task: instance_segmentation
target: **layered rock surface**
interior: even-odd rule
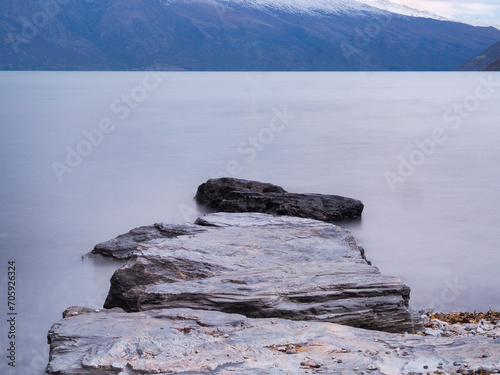
[[[289,193],[279,186],[267,183],[230,178],[211,179],[199,186],[195,198],[197,203],[217,212],[257,212],[278,215],[284,215],[308,218],[329,222],[336,222],[357,219],[361,217],[364,206],[362,202],[358,200],[335,195],[315,194],[305,194]]]
[[[47,369],[48,374],[72,375],[77,374],[100,375],[189,374],[215,374],[219,375],[240,374],[288,374],[292,375],[318,373],[329,374],[381,374],[394,375],[456,373],[464,371],[478,374],[497,373],[500,369],[500,341],[484,337],[452,338],[438,338],[415,335],[400,335],[360,329],[329,323],[297,321],[277,319],[250,319],[242,315],[187,309],[169,309],[132,313],[126,313],[118,309],[94,312],[83,309],[73,308],[65,313],[66,318],[54,324],[49,333],[48,338],[51,348],[51,359]]]
[[[395,332],[412,332],[417,328],[408,309],[410,289],[397,278],[381,275],[378,269],[368,263],[350,232],[332,224],[314,220],[283,216],[278,217],[259,213],[216,213],[203,216],[193,225],[177,225],[159,224],[135,229],[110,241],[97,245],[92,253],[119,258],[129,258],[128,263],[113,274],[109,295],[105,304],[106,308],[120,307],[130,312],[135,311],[171,308],[188,308],[236,313],[255,318],[267,318],[278,317],[297,320],[313,320],[340,323],[358,327]]]

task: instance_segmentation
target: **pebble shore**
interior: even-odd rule
[[[484,315],[486,314],[468,313],[437,314],[432,312],[424,312],[421,316],[425,329],[424,335],[438,337],[442,336],[447,337],[483,336],[486,336],[495,339],[500,338],[500,318],[495,316],[500,314],[500,313],[493,313],[491,319],[481,319],[467,318],[476,315]],[[473,321],[469,323],[454,322],[456,316],[463,316],[465,317],[464,321]]]
[[[482,336],[496,340],[500,338],[500,313],[491,311],[487,313],[471,313],[461,312],[445,314],[430,312],[422,312],[421,317],[426,330],[420,335],[438,337],[459,337]],[[483,375],[496,374],[500,373],[500,366],[482,366],[477,368],[473,368],[467,363],[462,363],[456,362],[452,365],[456,368],[450,372],[446,372],[440,369],[434,372],[413,373],[408,375],[426,374],[465,375]],[[482,358],[487,358],[491,355],[487,351],[479,356]]]

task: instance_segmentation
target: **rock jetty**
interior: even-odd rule
[[[409,309],[410,288],[398,278],[383,275],[367,259],[351,233],[331,222],[361,217],[362,202],[347,198],[314,194],[291,194],[276,185],[233,179],[208,180],[199,187],[196,199],[217,212],[200,217],[192,224],[158,223],[137,228],[96,246],[89,256],[126,260],[126,264],[114,272],[104,309],[72,307],[63,312],[63,319],[53,325],[48,335],[50,359],[45,373],[66,375],[213,374],[388,374],[486,374],[500,372],[500,342],[495,334],[485,336],[441,337],[424,314],[425,328],[420,316]]]

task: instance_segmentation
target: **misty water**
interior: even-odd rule
[[[198,213],[192,199],[197,186],[209,178],[224,175],[275,183],[292,192],[312,192],[343,195],[363,200],[365,207],[362,221],[346,224],[366,251],[367,256],[384,274],[399,276],[412,289],[411,304],[416,309],[463,310],[500,309],[500,258],[496,236],[500,223],[500,128],[499,124],[500,74],[490,73],[260,73],[37,72],[1,72],[0,77],[0,178],[0,274],[2,278],[2,358],[7,350],[7,261],[16,261],[17,362],[16,373],[0,360],[1,374],[41,374],[48,360],[47,332],[65,308],[75,304],[101,308],[107,293],[110,277],[119,264],[112,262],[102,264],[80,258],[95,245],[138,226],[156,223],[193,221]]]

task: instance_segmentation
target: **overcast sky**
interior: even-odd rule
[[[500,0],[390,0],[391,2],[405,5],[416,9],[425,10],[446,17],[462,20],[472,20],[477,18],[486,19],[494,19],[500,21]]]

